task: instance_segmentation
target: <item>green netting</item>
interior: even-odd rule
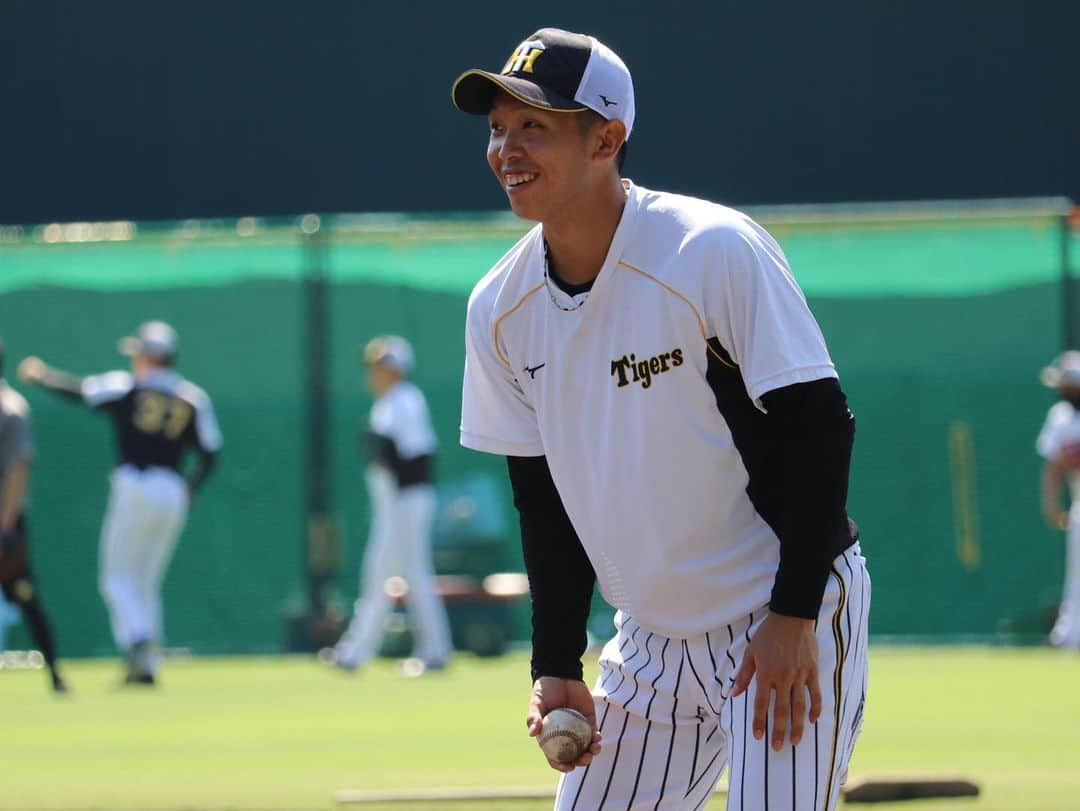
[[[0,249],[0,293],[35,287],[48,286],[90,290],[163,290],[193,287],[224,286],[248,281],[269,279],[294,280],[299,278],[304,269],[300,231],[275,234],[279,238],[204,242],[188,238],[139,240],[82,244],[36,244]]]
[[[492,568],[519,562],[501,461],[457,446],[465,298],[473,283],[525,227],[517,222],[400,220],[396,224],[345,221],[308,236],[297,225],[263,225],[241,238],[230,228],[142,228],[131,241],[45,244],[28,235],[0,244],[0,327],[12,363],[30,353],[82,374],[118,366],[114,340],[148,317],[169,319],[181,332],[181,369],[212,393],[226,439],[222,462],[193,512],[165,586],[169,642],[208,652],[277,650],[285,644],[285,604],[300,597],[304,580],[306,411],[303,288],[304,269],[323,256],[330,281],[329,342],[330,458],[334,515],[344,530],[347,554],[337,583],[343,607],[353,600],[369,513],[355,441],[371,400],[362,388],[355,350],[372,334],[393,330],[409,336],[418,351],[417,381],[428,393],[441,445],[440,480],[449,484],[480,472],[495,481],[503,545],[489,553]],[[1062,223],[1045,216],[1028,219],[881,222],[771,220],[824,330],[859,423],[849,505],[861,525],[875,583],[874,632],[894,634],[989,635],[1005,631],[1038,632],[1059,595],[1062,545],[1040,522],[1034,436],[1051,399],[1035,375],[1063,344]],[[111,450],[105,421],[38,391],[29,391],[40,448],[32,485],[35,568],[67,654],[110,652],[106,615],[96,587],[97,536],[105,502]]]
[[[878,228],[874,230],[847,229],[817,233],[780,227],[773,228],[807,294],[844,297],[904,295],[927,296],[963,296],[999,291],[1025,285],[1053,283],[1061,277],[1061,228],[1059,220],[1045,220],[1020,223],[1000,222]]]
[[[939,221],[918,220],[798,223],[762,211],[761,219],[780,241],[808,295],[853,296],[910,295],[969,295],[1058,280],[1061,274],[1061,220],[1053,216]],[[304,234],[297,225],[251,226],[247,237],[236,236],[235,229],[160,226],[131,240],[114,242],[52,243],[26,238],[0,246],[0,292],[44,285],[106,290],[169,289],[178,287],[227,285],[254,279],[298,280],[305,270]],[[467,293],[485,269],[491,266],[528,227],[520,221],[497,219],[490,223],[447,220],[334,228],[332,224],[318,233],[329,245],[328,269],[333,281],[401,285],[431,291]]]

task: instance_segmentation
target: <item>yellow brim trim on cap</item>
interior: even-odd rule
[[[569,109],[554,108],[541,105],[521,95],[512,88],[503,83],[487,72],[476,69],[470,69],[459,76],[452,85],[451,92],[452,101],[458,106],[454,97],[458,85],[466,78],[474,75],[479,76],[496,85],[509,95],[531,107],[551,112],[566,113],[573,113],[585,111],[591,109],[585,106]]]

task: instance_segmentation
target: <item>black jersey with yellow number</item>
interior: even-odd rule
[[[213,454],[221,447],[221,435],[209,397],[202,389],[186,380],[174,370],[157,369],[137,377],[121,370],[85,378],[82,384],[83,401],[89,406],[109,413],[114,423],[118,465],[131,465],[137,468],[164,467],[177,470],[184,451],[190,448]]]

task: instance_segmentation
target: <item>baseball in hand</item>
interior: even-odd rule
[[[549,759],[564,763],[574,763],[588,749],[592,741],[593,731],[588,721],[581,713],[569,708],[557,708],[548,713],[542,720],[542,731],[538,738],[538,744]]]

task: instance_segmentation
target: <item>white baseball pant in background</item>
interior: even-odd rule
[[[162,581],[187,516],[188,502],[187,487],[182,477],[172,469],[158,467],[141,470],[124,464],[111,474],[111,491],[101,537],[100,556],[100,589],[108,607],[115,642],[121,650],[128,651],[139,642],[161,643],[163,637],[163,621],[160,591]]]
[[[1066,541],[1064,588],[1057,619],[1050,635],[1050,642],[1054,645],[1080,650],[1080,504],[1070,510]]]
[[[706,806],[726,765],[729,776],[728,811],[762,811],[769,808],[793,811],[830,811],[836,806],[862,720],[867,681],[867,630],[871,583],[857,544],[835,560],[817,624],[822,712],[817,724],[807,724],[802,741],[795,748],[788,743],[777,753],[769,747],[769,728],[760,742],[752,734],[755,686],[733,700],[729,695],[749,642],[768,612],[765,607],[740,620],[709,633],[683,640],[648,632],[623,613],[616,616],[617,635],[604,648],[600,658],[601,673],[593,691],[603,749],[588,767],[578,768],[561,779],[555,805],[557,811],[615,809],[630,811],[692,811]]]
[[[361,592],[348,628],[336,646],[338,662],[349,667],[360,666],[375,656],[381,639],[384,620],[392,605],[391,598],[385,591],[385,582],[390,577],[401,576],[408,582],[408,591],[405,599],[414,639],[414,655],[428,664],[443,665],[449,658],[452,651],[449,624],[444,605],[437,592],[430,552],[431,530],[436,508],[436,491],[432,485],[418,484],[399,489],[392,473],[373,464],[366,475],[372,507],[372,519],[361,579]]]

